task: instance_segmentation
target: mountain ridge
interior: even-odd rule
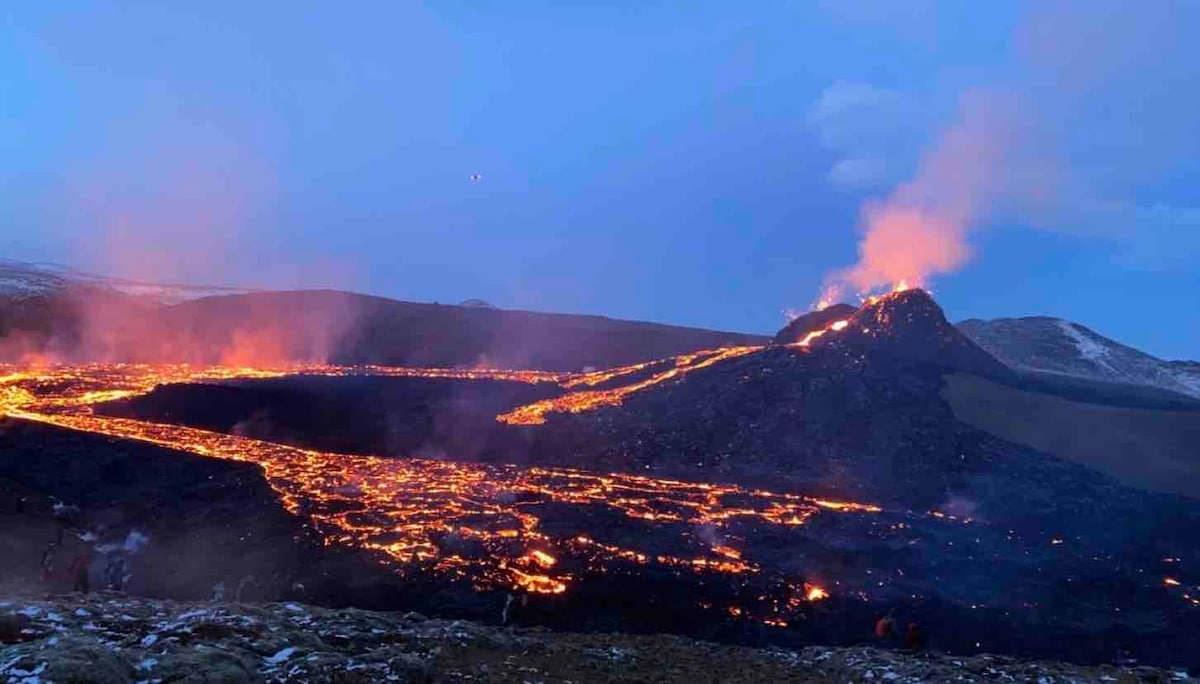
[[[984,349],[1013,369],[1113,383],[1152,387],[1200,399],[1200,363],[1192,361],[1167,361],[1099,334],[1084,325],[1056,317],[1029,316],[1020,318],[970,319],[959,322],[957,327]]]
[[[569,371],[625,365],[717,347],[765,343],[765,336],[599,316],[498,309],[469,302],[462,305],[413,302],[337,290],[225,291],[180,301],[124,290],[117,285],[148,287],[144,282],[97,280],[46,269],[0,262],[0,362],[90,361],[174,362],[235,365],[277,365],[293,363],[325,363],[460,367],[498,367]]]

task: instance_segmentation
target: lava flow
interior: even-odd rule
[[[620,564],[657,565],[679,572],[741,576],[757,575],[764,570],[734,545],[738,533],[754,526],[800,526],[822,512],[871,514],[880,510],[870,505],[829,501],[721,484],[693,483],[621,474],[598,474],[562,468],[524,468],[417,459],[398,459],[328,453],[188,427],[97,415],[94,404],[138,396],[165,384],[275,378],[293,375],[404,377],[558,384],[566,394],[517,408],[496,418],[503,423],[525,426],[545,423],[547,413],[576,413],[620,404],[628,395],[722,362],[762,351],[764,346],[743,346],[701,351],[672,358],[587,373],[558,373],[538,371],[311,365],[265,368],[132,364],[89,364],[36,369],[0,367],[0,411],[9,416],[81,431],[147,442],[196,454],[257,464],[290,513],[307,516],[328,542],[379,552],[402,573],[424,569],[486,589],[510,587],[533,593],[564,593],[580,575],[606,572]],[[633,548],[627,538],[603,540],[583,529],[556,535],[543,530],[547,510],[563,504],[670,531]],[[829,597],[828,591],[804,578],[788,581],[787,610]],[[788,347],[804,348],[820,336],[846,328],[843,319],[811,333]],[[772,624],[785,624],[776,600],[760,618]],[[739,614],[750,613],[749,607],[729,606]]]
[[[828,501],[721,484],[694,483],[621,474],[598,474],[568,469],[481,465],[421,459],[396,459],[327,453],[192,428],[96,415],[93,404],[147,393],[159,384],[278,377],[294,374],[447,377],[503,378],[527,382],[564,382],[563,376],[517,371],[467,371],[319,366],[273,369],[103,364],[0,370],[0,409],[5,415],[75,430],[146,442],[200,455],[253,463],[261,467],[268,481],[290,513],[307,516],[327,541],[377,552],[400,573],[429,569],[444,577],[464,580],[481,589],[514,588],[533,593],[564,593],[580,575],[606,572],[620,564],[657,565],[679,572],[745,577],[763,572],[761,567],[736,548],[737,532],[749,526],[800,526],[817,514],[874,513],[880,510],[868,505]],[[629,525],[654,527],[668,532],[635,547],[624,537],[603,540],[583,529],[556,535],[542,529],[548,509],[565,504],[627,519]],[[745,347],[696,354],[647,380],[620,389],[626,393],[690,369],[753,352],[758,348]],[[796,577],[786,605],[791,608],[829,596],[824,589]],[[637,371],[620,369],[600,374],[573,376],[565,380],[588,385]],[[762,618],[783,622],[777,609]]]
[[[745,346],[711,350],[684,355],[660,362],[644,363],[596,373],[589,373],[562,383],[567,388],[583,385],[592,386],[644,370],[656,365],[670,365],[666,369],[658,372],[643,380],[611,389],[578,391],[519,407],[496,418],[500,422],[513,425],[537,425],[546,423],[546,413],[578,413],[606,406],[619,405],[628,395],[696,370],[730,359],[759,351],[764,348],[760,346]]]
[[[579,413],[607,406],[620,405],[628,395],[722,362],[762,351],[765,346],[740,346],[701,351],[672,358],[568,377],[558,380],[563,388],[573,389],[581,386],[592,387],[657,367],[664,367],[643,380],[607,389],[584,389],[518,407],[497,417],[498,422],[514,425],[540,425],[545,423],[548,413]],[[816,339],[830,332],[841,331],[848,326],[849,320],[838,320],[823,328],[809,332],[799,341],[786,345],[793,348],[806,348]]]

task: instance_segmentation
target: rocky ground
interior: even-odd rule
[[[429,619],[414,613],[380,613],[350,609],[334,610],[293,603],[250,604],[173,602],[102,593],[53,597],[10,597],[0,601],[0,676],[8,682],[292,682],[598,682],[1035,682],[1163,682],[1188,680],[1187,672],[1149,668],[1086,667],[985,655],[961,657],[863,647],[809,647],[797,651],[732,647],[677,637],[582,634],[492,627],[468,622]]]

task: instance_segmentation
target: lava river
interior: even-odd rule
[[[147,442],[200,455],[257,464],[289,512],[308,517],[327,542],[377,552],[401,574],[417,567],[485,589],[513,589],[546,594],[566,593],[582,573],[601,572],[617,564],[657,565],[678,573],[751,576],[764,570],[738,546],[748,528],[802,526],[816,515],[873,515],[879,508],[720,484],[693,483],[624,474],[599,474],[567,469],[485,465],[421,459],[398,459],[328,453],[181,426],[96,415],[93,404],[145,394],[160,384],[276,377],[298,374],[334,376],[360,375],[501,380],[556,383],[567,389],[589,387],[643,370],[648,364],[588,374],[367,367],[300,366],[281,369],[197,368],[175,365],[92,364],[38,369],[0,368],[0,408],[7,416],[98,434]],[[584,529],[546,531],[542,512],[553,506],[582,507],[641,526],[665,530],[653,543],[634,534],[610,540]],[[625,387],[638,386],[757,349],[739,348],[702,353],[666,362],[669,368]],[[759,619],[782,622],[788,610],[828,596],[823,587],[796,577],[783,603]],[[610,395],[584,390],[563,395],[611,404]],[[565,408],[552,404],[527,410],[527,416]]]

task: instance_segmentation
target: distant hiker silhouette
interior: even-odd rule
[[[519,598],[510,592],[506,596],[505,603],[502,612],[502,624],[508,625],[514,618],[516,613],[528,606],[529,598],[527,594],[521,594]]]
[[[883,642],[887,642],[891,641],[895,634],[895,620],[892,613],[889,613],[877,620],[874,627],[875,638],[879,641]]]
[[[924,638],[920,626],[915,622],[909,622],[905,631],[905,648],[912,650],[918,650],[922,648],[924,643]]]
[[[105,566],[103,576],[106,588],[116,591],[124,591],[131,577],[128,560],[122,555],[118,553],[109,557]]]
[[[258,584],[255,576],[251,574],[245,576],[240,580],[236,589],[234,598],[235,602],[242,602],[248,594],[248,589]]]
[[[502,616],[501,625],[508,625],[510,618],[510,612],[515,600],[512,593],[507,593],[502,611]]]
[[[57,542],[51,542],[43,551],[40,563],[40,578],[44,583],[48,583],[53,579],[55,554],[58,545]]]
[[[73,586],[73,590],[87,594],[90,590],[90,580],[89,575],[92,562],[92,557],[90,552],[85,552],[74,557],[68,567],[68,571],[74,579]]]

